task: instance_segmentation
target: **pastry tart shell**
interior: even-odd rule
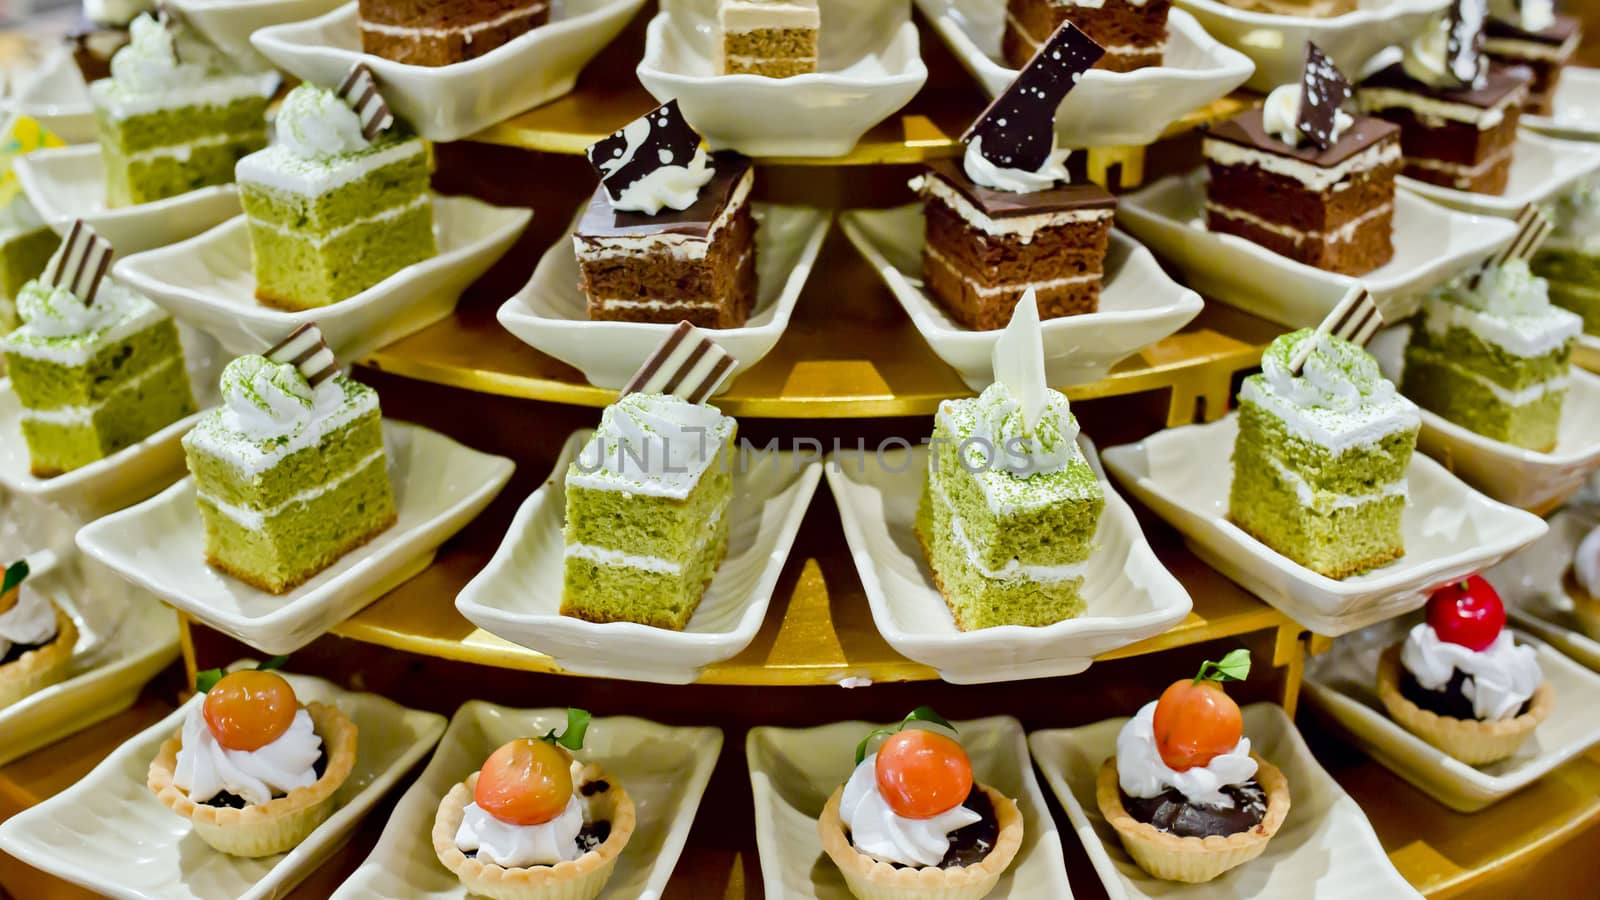
[[[634,803],[621,786],[606,778],[600,765],[573,763],[573,784],[580,786],[599,781],[609,781],[610,789],[587,800],[594,818],[610,820],[611,829],[606,841],[574,860],[560,862],[553,866],[505,867],[467,857],[455,842],[467,804],[472,804],[479,773],[473,772],[465,782],[455,784],[440,802],[432,833],[433,845],[440,862],[457,876],[470,893],[498,900],[591,900],[600,893],[637,826]]]
[[[1290,793],[1287,781],[1280,770],[1258,755],[1251,753],[1258,766],[1256,779],[1266,793],[1267,809],[1260,823],[1249,830],[1225,836],[1196,837],[1175,835],[1133,818],[1122,803],[1115,757],[1108,759],[1099,772],[1096,788],[1097,803],[1103,816],[1119,836],[1126,851],[1144,871],[1159,879],[1189,883],[1206,882],[1258,857],[1281,827],[1290,810]]]
[[[1385,651],[1379,661],[1376,686],[1380,698],[1392,718],[1407,730],[1463,763],[1476,766],[1494,762],[1511,757],[1553,711],[1555,691],[1548,680],[1543,680],[1533,695],[1528,712],[1512,718],[1493,721],[1468,720],[1442,716],[1419,707],[1403,695],[1400,688],[1401,672],[1401,644],[1394,644]]]
[[[817,823],[823,849],[841,871],[852,894],[860,900],[977,900],[991,893],[1020,850],[1024,829],[1022,816],[1015,802],[990,786],[979,784],[994,808],[998,826],[995,846],[982,861],[968,866],[952,867],[898,868],[857,851],[846,836],[839,809],[844,787],[840,786],[828,800]]]
[[[79,634],[71,617],[59,607],[54,607],[57,621],[57,635],[53,640],[43,646],[20,655],[16,660],[0,666],[0,710],[18,702],[45,688],[62,681],[68,673],[74,648],[78,641]]]
[[[304,705],[327,754],[327,766],[318,781],[263,804],[236,809],[195,803],[174,781],[177,754],[181,746],[181,732],[163,743],[148,771],[147,786],[170,810],[190,820],[194,833],[215,850],[235,856],[254,858],[275,855],[295,848],[333,812],[336,793],[353,771],[358,739],[358,727],[337,707],[314,702]]]

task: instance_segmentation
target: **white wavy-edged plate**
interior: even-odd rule
[[[716,727],[672,727],[632,717],[594,717],[578,759],[599,764],[613,783],[626,790],[636,807],[637,827],[599,896],[600,900],[659,900],[682,850],[724,738]],[[490,754],[506,742],[563,728],[567,719],[565,709],[514,709],[471,699],[457,710],[427,767],[398,802],[370,856],[332,896],[341,900],[465,900],[470,896],[457,878],[439,862],[430,839],[440,799],[455,785],[480,768]]]
[[[1162,64],[1124,73],[1095,68],[1087,72],[1062,102],[1055,119],[1058,143],[1063,147],[1142,146],[1155,142],[1172,122],[1230,93],[1248,79],[1256,68],[1248,57],[1210,37],[1191,14],[1175,9],[1168,17],[1168,40]],[[1006,0],[916,0],[916,4],[963,64],[993,98],[1015,79],[1019,71],[1004,63],[1000,47],[1006,23]]]
[[[1196,556],[1244,588],[1318,634],[1337,636],[1421,607],[1434,589],[1492,565],[1546,533],[1545,523],[1539,517],[1492,500],[1476,492],[1424,454],[1414,454],[1406,475],[1409,499],[1401,523],[1405,554],[1400,560],[1340,581],[1318,574],[1288,559],[1240,529],[1228,517],[1232,469],[1231,456],[1238,430],[1236,412],[1214,423],[1163,430],[1140,442],[1104,450],[1102,459],[1121,484],[1181,533]]]
[[[278,596],[253,587],[209,567],[205,560],[205,539],[192,476],[144,502],[91,523],[78,532],[77,541],[82,551],[207,625],[270,654],[294,652],[429,565],[438,546],[472,520],[504,486],[515,466],[510,460],[473,450],[426,428],[385,419],[384,430],[388,467],[399,518],[393,526],[291,591]]]
[[[106,170],[98,143],[38,150],[16,160],[14,170],[27,197],[48,225],[63,236],[80,217],[111,243],[117,254],[123,256],[178,242],[210,229],[242,212],[236,184],[207,186],[170,198],[124,207],[106,206]]]
[[[1422,426],[1418,439],[1418,449],[1443,462],[1455,474],[1492,499],[1537,513],[1549,510],[1577,492],[1600,465],[1600,377],[1573,366],[1562,408],[1555,447],[1547,452],[1534,451],[1481,435],[1426,408],[1420,408]],[[1404,367],[1404,350],[1410,334],[1410,326],[1402,326],[1382,331],[1367,346],[1387,378],[1399,385]]]
[[[30,454],[21,430],[22,406],[9,378],[0,379],[0,469],[0,487],[39,502],[58,506],[86,522],[144,500],[172,484],[187,471],[180,439],[197,423],[198,413],[176,421],[152,435],[105,458],[52,478],[39,478],[32,475]],[[219,399],[219,375],[224,364],[213,340],[180,324],[179,329],[186,367],[198,410],[216,404]]]
[[[594,623],[560,614],[563,585],[565,482],[567,468],[593,433],[584,429],[570,436],[548,480],[523,503],[492,560],[456,597],[456,607],[464,617],[493,635],[552,656],[564,669],[581,674],[664,683],[687,683],[696,679],[705,666],[738,655],[760,630],[767,608],[821,474],[821,464],[792,452],[752,454],[747,465],[742,454],[734,471],[727,554],[683,632],[628,622]]]
[[[371,68],[389,106],[424,138],[439,142],[458,140],[570,92],[584,66],[623,29],[645,0],[554,0],[549,22],[477,58],[443,67],[408,65],[362,52],[356,2],[350,2],[319,18],[261,28],[250,37],[255,48],[279,67],[301,79],[324,85],[337,85],[357,61]]]
[[[1205,884],[1179,884],[1150,877],[1128,856],[1118,836],[1101,815],[1096,798],[1097,775],[1105,760],[1116,755],[1116,739],[1127,718],[1110,719],[1077,728],[1037,731],[1028,736],[1032,755],[1067,815],[1112,900],[1182,896],[1186,900],[1234,900],[1241,897],[1291,897],[1309,900],[1369,900],[1373,898],[1421,898],[1393,866],[1360,807],[1317,762],[1297,730],[1281,708],[1267,702],[1244,706],[1244,734],[1250,739],[1252,750],[1281,769],[1288,783],[1292,803],[1287,819],[1259,857]]]
[[[1098,312],[1043,320],[1042,327],[1048,382],[1059,387],[1097,381],[1119,362],[1179,330],[1198,314],[1204,305],[1199,295],[1173,281],[1145,248],[1118,231],[1111,232]],[[879,274],[934,352],[960,375],[969,388],[979,392],[993,381],[992,350],[1002,331],[976,331],[959,324],[927,293],[922,276],[922,252],[925,234],[921,205],[913,204],[884,211],[854,210],[841,215],[840,228]]]
[[[1355,78],[1372,56],[1392,44],[1402,43],[1415,35],[1431,16],[1448,5],[1448,0],[1364,0],[1354,12],[1323,18],[1281,15],[1237,9],[1220,0],[1175,0],[1178,7],[1194,16],[1205,30],[1227,46],[1237,49],[1253,60],[1256,69],[1246,86],[1263,93],[1285,83],[1298,83],[1304,60],[1304,45],[1311,40],[1324,50],[1341,70]]]
[[[1210,232],[1205,225],[1206,171],[1202,169],[1188,175],[1170,176],[1118,199],[1117,223],[1184,275],[1185,282],[1204,295],[1292,328],[1316,326],[1357,281],[1366,286],[1388,322],[1414,314],[1424,293],[1474,265],[1511,240],[1516,228],[1496,217],[1471,215],[1446,209],[1405,191],[1396,191],[1393,234],[1394,255],[1391,261],[1367,274],[1354,277],[1328,272],[1287,258],[1239,236]]]
[[[0,109],[9,114],[30,116],[68,144],[92,143],[97,140],[97,122],[86,84],[69,48],[63,44],[48,52],[37,69],[19,79],[12,94],[0,99]]]
[[[580,274],[570,230],[546,250],[526,286],[499,308],[497,319],[513,335],[536,349],[578,369],[589,383],[607,389],[621,389],[674,325],[592,320],[588,317],[586,296],[579,286]],[[721,347],[736,358],[736,366],[723,388],[769,353],[785,331],[831,223],[831,214],[813,208],[757,203],[751,204],[758,223],[755,239],[758,292],[747,324],[739,328],[706,330]]]
[[[315,321],[340,359],[356,359],[451,315],[461,294],[504,254],[532,219],[533,210],[494,206],[470,197],[433,195],[434,229],[438,254],[406,267],[348,299],[300,312],[277,309],[258,302],[247,219],[241,215],[186,241],[121,258],[114,267],[117,277],[144,293],[181,320],[216,337],[231,354],[259,352],[302,324]]]
[[[1573,611],[1574,601],[1566,586],[1566,576],[1573,564],[1577,548],[1587,534],[1599,524],[1593,510],[1568,507],[1548,518],[1549,530],[1547,534],[1483,574],[1501,596],[1510,618],[1515,624],[1590,669],[1600,672],[1600,643],[1583,630]]]
[[[289,22],[295,22],[323,15],[338,7],[345,0],[173,0],[173,5],[183,16],[185,21],[232,58],[244,61],[254,61],[260,68],[269,65],[269,61],[259,55],[250,42],[251,35],[259,29]]]
[[[766,900],[853,900],[841,874],[822,849],[816,821],[831,794],[846,781],[854,769],[853,747],[878,725],[854,720],[805,729],[751,728],[744,747],[754,796],[756,837]],[[1016,801],[1024,819],[1022,848],[986,900],[1072,900],[1058,833],[1029,761],[1023,729],[1015,718],[998,716],[953,723],[971,762],[974,780],[992,787]]]
[[[189,707],[205,700],[197,693],[187,704],[117,748],[77,784],[0,824],[0,848],[33,866],[103,895],[130,900],[163,900],[176,897],[209,900],[265,900],[283,896],[342,845],[369,809],[434,746],[445,727],[444,716],[403,707],[373,694],[349,692],[321,679],[286,674],[300,701],[333,704],[353,720],[359,732],[355,768],[335,796],[336,811],[290,853],[258,859],[237,858],[213,850],[192,833],[189,822],[171,812],[146,786],[147,771],[161,744],[179,730]]]
[[[1478,193],[1445,187],[1402,175],[1396,179],[1400,187],[1444,206],[1473,214],[1514,218],[1522,207],[1530,203],[1542,203],[1560,193],[1577,181],[1600,170],[1600,148],[1590,143],[1562,140],[1520,129],[1514,146],[1508,183],[1504,193],[1497,195]]]
[[[946,682],[972,684],[1076,674],[1088,668],[1095,656],[1166,631],[1181,622],[1193,608],[1190,596],[1150,550],[1131,508],[1106,481],[1088,438],[1079,438],[1106,496],[1081,592],[1088,606],[1083,616],[1046,626],[1000,626],[964,632],[957,629],[915,534],[916,507],[928,472],[928,448],[888,449],[875,454],[833,454],[824,472],[839,509],[844,531],[878,629],[888,643],[904,656],[935,668]]]
[[[1552,112],[1547,115],[1524,113],[1520,119],[1521,125],[1545,135],[1562,139],[1594,141],[1600,140],[1600,69],[1568,65],[1563,67],[1552,102]]]
[[[779,79],[749,74],[721,75],[718,66],[717,0],[663,0],[663,9],[648,26],[644,55],[635,72],[644,86],[660,102],[677,99],[685,117],[715,150],[730,149],[752,156],[822,157],[847,154],[866,131],[905,105],[925,83],[928,72],[921,58],[918,34],[906,4],[879,0],[820,0],[821,18],[818,71]]]

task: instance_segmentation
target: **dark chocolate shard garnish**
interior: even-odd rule
[[[700,147],[701,137],[684,119],[676,99],[669,101],[587,148],[587,155],[612,200],[619,200],[624,190],[642,178],[666,166],[688,166]]]
[[[1299,135],[1325,151],[1333,145],[1336,120],[1341,108],[1353,95],[1353,87],[1347,78],[1337,67],[1314,43],[1308,42],[1301,81],[1301,99],[1296,127]]]
[[[980,152],[990,163],[1003,168],[1037,171],[1043,168],[1053,148],[1055,114],[1062,100],[1105,53],[1104,49],[1070,22],[1063,22],[1010,84],[975,121],[961,138],[966,143],[981,138]]]
[[[1453,0],[1447,17],[1446,58],[1447,68],[1452,77],[1463,86],[1475,84],[1488,65],[1483,53],[1484,33],[1487,14],[1487,0]]]
[[[307,323],[300,326],[263,355],[273,363],[294,365],[312,387],[316,387],[337,373],[338,367],[335,356],[325,341],[319,327],[314,323]]]
[[[50,261],[42,278],[43,282],[50,287],[65,289],[77,297],[87,306],[94,302],[100,286],[109,270],[113,255],[112,245],[80,218],[74,221],[67,238]]]

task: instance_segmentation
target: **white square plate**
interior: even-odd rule
[[[1112,900],[1181,896],[1187,900],[1235,900],[1242,897],[1358,900],[1421,897],[1395,870],[1359,805],[1320,767],[1289,718],[1275,704],[1257,703],[1244,707],[1244,731],[1254,751],[1282,770],[1291,794],[1291,813],[1259,857],[1208,883],[1191,885],[1159,880],[1147,874],[1127,855],[1118,836],[1101,815],[1096,798],[1098,772],[1106,759],[1116,755],[1116,738],[1127,718],[1112,719],[1076,728],[1033,732],[1028,739],[1032,754],[1072,824]]]
[[[436,548],[476,516],[504,486],[515,466],[510,460],[478,452],[422,427],[388,420],[384,424],[387,459],[399,519],[391,528],[286,594],[274,596],[212,569],[205,561],[205,539],[192,476],[141,504],[90,523],[78,532],[78,544],[86,553],[209,626],[270,654],[291,654],[430,564]]]
[[[259,67],[267,67],[271,63],[256,52],[250,41],[251,35],[259,29],[288,22],[295,22],[326,14],[340,5],[344,0],[173,0],[173,4],[186,21],[212,43],[236,60],[252,62]]]
[[[906,104],[924,84],[928,74],[920,54],[918,34],[906,3],[893,0],[820,0],[819,71],[779,79],[749,74],[721,75],[717,67],[720,41],[716,0],[663,0],[663,10],[648,26],[644,55],[635,73],[657,101],[678,100],[685,117],[715,150],[730,149],[752,156],[825,157],[847,154],[867,130]]]
[[[93,143],[97,138],[97,123],[86,85],[69,49],[63,44],[47,53],[37,69],[17,81],[13,95],[0,99],[0,109],[7,113],[31,117],[68,144]]]
[[[1510,241],[1516,230],[1509,222],[1451,211],[1404,191],[1395,191],[1394,255],[1390,262],[1359,278],[1332,273],[1288,259],[1264,247],[1234,235],[1210,232],[1205,226],[1206,171],[1202,169],[1186,176],[1171,176],[1120,198],[1117,222],[1182,274],[1188,284],[1205,295],[1291,328],[1315,327],[1357,281],[1370,291],[1388,322],[1413,314],[1425,292],[1464,271]]]
[[[1142,146],[1155,142],[1173,121],[1228,94],[1250,77],[1255,67],[1248,57],[1208,36],[1191,14],[1176,9],[1168,17],[1168,40],[1162,65],[1121,73],[1096,68],[1086,72],[1058,110],[1055,121],[1058,143],[1062,147]],[[960,61],[992,97],[1004,90],[1019,73],[1003,61],[1001,49],[1006,20],[1006,0],[915,0]]]
[[[1530,203],[1541,203],[1555,196],[1580,179],[1600,169],[1600,148],[1588,143],[1559,140],[1524,129],[1519,131],[1514,147],[1508,185],[1502,194],[1494,195],[1447,188],[1402,175],[1396,179],[1401,187],[1450,208],[1481,215],[1514,218],[1522,207]]]
[[[633,799],[637,815],[636,829],[599,897],[603,900],[659,900],[682,850],[724,739],[721,730],[713,727],[671,727],[632,717],[597,717],[591,722],[579,760],[598,763]],[[459,707],[427,768],[400,800],[370,855],[333,896],[346,900],[466,900],[469,896],[457,878],[439,863],[430,839],[440,799],[455,785],[480,768],[491,752],[508,741],[565,727],[565,709],[520,710],[472,700]]]
[[[1427,456],[1416,453],[1406,474],[1409,494],[1402,526],[1405,555],[1391,564],[1342,580],[1330,579],[1289,560],[1237,527],[1228,517],[1232,469],[1231,456],[1238,428],[1236,412],[1215,423],[1169,429],[1133,444],[1105,450],[1104,461],[1120,483],[1180,532],[1198,557],[1244,588],[1318,634],[1337,636],[1420,607],[1435,588],[1489,567],[1546,532],[1541,518],[1479,495]]]
[[[354,64],[361,61],[371,68],[390,107],[422,136],[437,143],[458,140],[571,91],[582,68],[620,32],[642,5],[644,0],[552,0],[550,21],[477,58],[443,67],[412,66],[362,52],[356,2],[351,2],[319,18],[261,28],[251,36],[252,45],[276,65],[301,79],[324,85],[337,85]]]
[[[1422,425],[1418,440],[1418,449],[1446,463],[1452,472],[1492,499],[1541,514],[1578,492],[1590,474],[1600,467],[1600,377],[1574,366],[1562,409],[1555,448],[1548,452],[1533,451],[1486,437],[1425,408],[1420,409]],[[1411,326],[1401,326],[1383,331],[1367,346],[1386,376],[1399,385]]]
[[[1392,720],[1379,698],[1374,684],[1380,655],[1388,647],[1404,640],[1415,619],[1409,617],[1379,624],[1335,641],[1331,650],[1309,660],[1304,685],[1307,698],[1320,713],[1372,757],[1410,783],[1452,809],[1466,813],[1476,812],[1532,783],[1600,741],[1600,719],[1594,716],[1586,700],[1600,695],[1600,676],[1535,638],[1518,632],[1517,641],[1536,647],[1540,669],[1555,693],[1554,710],[1513,757],[1482,767],[1469,766],[1427,743]]]
[[[840,872],[822,849],[816,821],[831,794],[847,780],[853,770],[853,747],[877,725],[849,720],[809,729],[751,728],[746,740],[746,756],[754,795],[756,835],[766,900],[853,900]],[[997,716],[955,723],[963,746],[971,760],[974,778],[1016,801],[1025,821],[1022,845],[1014,861],[986,900],[1072,900],[1058,833],[1028,759],[1026,742],[1020,723],[1014,718]]]
[[[773,592],[820,477],[821,464],[791,452],[750,456],[750,465],[734,471],[727,554],[686,628],[681,632],[629,622],[594,623],[560,614],[563,585],[565,482],[567,467],[593,434],[587,429],[570,436],[548,480],[522,504],[497,552],[487,565],[457,596],[456,607],[469,621],[502,638],[550,655],[565,669],[580,674],[665,683],[693,682],[705,666],[737,655],[759,632]]]
[[[891,449],[872,454],[834,453],[824,471],[839,509],[844,531],[878,629],[888,643],[904,656],[938,669],[942,679],[955,683],[983,683],[1076,674],[1088,668],[1095,656],[1163,632],[1184,620],[1193,603],[1181,584],[1162,566],[1146,541],[1130,507],[1105,480],[1088,439],[1080,438],[1091,464],[1100,476],[1105,502],[1082,590],[1088,608],[1083,616],[1046,626],[1002,626],[959,632],[937,587],[915,532],[916,511],[928,468],[928,448]]]
[[[1202,27],[1224,44],[1242,52],[1255,62],[1255,72],[1246,86],[1263,94],[1284,83],[1298,83],[1304,60],[1304,46],[1312,40],[1352,79],[1356,78],[1370,58],[1389,45],[1404,42],[1417,33],[1429,17],[1449,4],[1446,0],[1361,0],[1356,11],[1338,16],[1322,18],[1281,15],[1237,9],[1220,0],[1177,0],[1177,6],[1193,15]]]
[[[1552,101],[1552,113],[1548,115],[1523,114],[1519,122],[1531,130],[1562,139],[1595,141],[1600,139],[1600,69],[1567,65],[1562,68],[1561,77]]]
[[[527,344],[580,370],[591,384],[608,389],[621,389],[674,325],[589,320],[586,296],[579,287],[580,275],[570,230],[546,250],[527,285],[498,309],[498,320],[508,331]],[[707,330],[720,346],[735,357],[737,364],[724,386],[764,357],[778,341],[789,322],[831,222],[831,215],[813,208],[754,203],[752,208],[759,223],[756,233],[757,298],[745,327]]]
[[[320,679],[288,674],[300,702],[332,703],[352,719],[359,731],[357,757],[351,776],[335,795],[336,811],[301,844],[288,854],[258,859],[235,858],[212,849],[191,833],[190,823],[167,809],[146,787],[147,771],[161,744],[180,729],[189,706],[205,700],[197,693],[186,705],[118,747],[76,785],[0,824],[0,848],[31,865],[99,893],[129,900],[262,900],[283,896],[342,845],[367,811],[436,743],[446,724],[442,715],[408,709],[374,694],[348,692]]]
[[[98,143],[39,150],[17,159],[13,167],[22,189],[47,225],[64,236],[76,219],[82,219],[110,242],[120,257],[178,242],[207,230],[242,212],[236,184],[203,187],[172,198],[123,207],[108,208],[106,200],[106,170]]]
[[[1514,623],[1592,670],[1600,671],[1600,643],[1586,635],[1573,613],[1573,601],[1565,585],[1565,578],[1572,565],[1578,545],[1597,524],[1592,512],[1569,508],[1558,512],[1548,520],[1549,530],[1547,534],[1483,574],[1500,594]]]
[[[272,345],[299,325],[315,321],[340,359],[354,360],[450,315],[463,291],[493,265],[522,232],[534,214],[529,209],[492,206],[472,197],[432,196],[437,255],[404,268],[365,291],[331,305],[294,312],[269,307],[257,300],[247,219],[240,215],[189,240],[119,259],[115,267],[116,276],[152,298],[178,318],[215,336],[231,354],[254,353]]]
[[[1181,329],[1204,307],[1199,295],[1173,281],[1145,248],[1118,231],[1112,231],[1105,266],[1098,313],[1045,319],[1041,324],[1048,382],[1059,387],[1103,379],[1113,365]],[[922,277],[922,252],[925,235],[922,206],[914,204],[881,211],[855,210],[841,216],[841,229],[883,279],[935,354],[956,370],[970,389],[980,391],[993,382],[992,350],[1002,331],[974,331],[953,320],[942,306],[928,295]]]

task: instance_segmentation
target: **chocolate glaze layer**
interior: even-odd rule
[[[651,236],[661,234],[673,234],[705,237],[730,200],[740,180],[751,167],[751,160],[736,153],[720,153],[712,156],[711,163],[715,174],[710,182],[703,186],[696,202],[685,210],[664,209],[654,215],[613,209],[604,185],[597,187],[574,233],[578,239]]]
[[[1292,147],[1265,131],[1263,109],[1255,108],[1214,126],[1208,133],[1209,137],[1268,153],[1290,157],[1321,168],[1331,168],[1373,145],[1386,140],[1398,140],[1400,127],[1373,116],[1356,116],[1354,122],[1330,148],[1323,150],[1310,143]]]
[[[1404,72],[1403,64],[1395,63],[1370,76],[1360,84],[1360,88],[1390,88],[1425,97],[1487,109],[1493,107],[1512,93],[1527,86],[1532,80],[1532,74],[1526,67],[1491,64],[1489,75],[1482,88],[1460,88],[1434,87],[1412,78]]]
[[[1402,695],[1420,708],[1448,718],[1477,721],[1472,701],[1465,696],[1463,689],[1464,684],[1470,676],[1458,669],[1453,671],[1450,681],[1440,691],[1429,690],[1420,685],[1411,673],[1402,667],[1399,687]],[[1522,704],[1516,715],[1526,714],[1531,706],[1531,698]]]
[[[990,189],[970,181],[958,160],[937,160],[929,163],[927,175],[943,180],[989,217],[993,219],[1089,209],[1114,209],[1117,204],[1116,198],[1100,186],[1090,183],[1060,185],[1043,191],[1020,193]]]
[[[1491,18],[1487,22],[1485,31],[1486,37],[1528,41],[1556,46],[1560,46],[1580,30],[1581,24],[1575,17],[1564,15],[1556,15],[1554,24],[1548,28],[1537,32],[1525,31],[1513,23]]]
[[[1222,787],[1222,793],[1234,801],[1231,809],[1190,803],[1179,790],[1169,789],[1154,798],[1134,798],[1118,789],[1123,805],[1130,816],[1161,831],[1185,837],[1227,836],[1247,831],[1259,825],[1264,818],[1267,807],[1266,792],[1256,780],[1252,779],[1242,784]]]

